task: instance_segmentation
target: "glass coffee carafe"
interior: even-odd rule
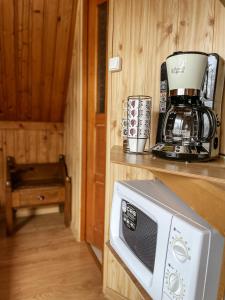
[[[167,112],[164,124],[163,133],[164,142],[169,144],[192,145],[197,145],[208,141],[212,138],[215,133],[216,127],[216,118],[214,112],[210,109],[206,107],[202,106],[184,105],[172,105],[168,112]]]

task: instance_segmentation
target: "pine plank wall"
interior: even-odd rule
[[[74,26],[76,5],[76,0],[0,0],[0,120],[21,121],[26,121],[59,122],[63,121],[71,59]]]
[[[63,124],[69,75],[70,74],[73,43],[73,36],[75,25],[76,0],[1,0],[0,5],[0,206],[4,206],[4,194],[6,163],[6,157],[10,155],[15,157],[18,163],[41,162],[50,162],[58,160],[58,155],[63,153],[64,149],[63,143]]]
[[[53,162],[58,160],[58,156],[63,153],[63,123],[53,123],[19,122],[0,122],[0,207],[4,206],[5,200],[6,165],[6,160],[7,156],[15,156],[16,162],[23,163],[29,163],[38,162],[42,163],[49,162]]]
[[[81,204],[82,190],[85,186],[82,186],[82,172],[85,172],[85,169],[82,169],[82,160],[86,153],[82,153],[82,133],[84,130],[85,126],[82,122],[83,111],[82,110],[83,89],[82,84],[82,63],[83,55],[82,57],[83,25],[83,0],[77,0],[77,8],[75,30],[72,57],[72,62],[69,80],[68,92],[64,120],[64,150],[66,157],[67,166],[69,174],[72,178],[72,229],[75,237],[79,240],[81,237],[81,219],[82,209]]]
[[[122,57],[122,72],[108,73],[108,109],[107,152],[105,230],[105,241],[109,240],[109,224],[114,180],[133,179],[153,179],[153,174],[143,169],[123,166],[110,162],[110,150],[115,145],[122,145],[120,130],[120,125],[122,114],[121,103],[128,95],[143,94],[152,96],[153,102],[153,111],[151,125],[151,144],[154,144],[156,132],[159,107],[159,89],[160,65],[172,51],[192,50],[208,52],[216,52],[225,59],[225,6],[218,0],[137,0],[109,0],[109,14],[108,53],[109,57],[118,56]],[[218,186],[199,180],[193,180],[176,176],[164,176],[160,173],[156,175],[195,210],[212,224],[225,236],[225,222],[224,218],[225,210],[225,185]],[[132,282],[126,272],[109,250],[105,246],[104,261],[104,290],[106,294],[115,296],[120,295],[119,299],[139,300],[144,298]],[[224,90],[221,141],[221,153],[225,154],[225,92]],[[225,254],[224,256],[220,288],[218,299],[222,300],[225,293]]]
[[[113,25],[111,25],[113,31],[109,33],[109,45],[110,56],[121,56],[123,61],[122,71],[109,75],[109,85],[110,89],[108,98],[110,117],[110,148],[114,145],[121,145],[120,124],[122,109],[118,109],[121,105],[121,101],[130,95],[141,94],[153,96],[153,107],[151,143],[154,144],[155,140],[159,107],[159,88],[160,66],[167,56],[175,51],[184,51],[193,50],[207,52],[218,52],[225,60],[225,44],[224,40],[225,30],[225,8],[219,0],[168,0],[164,1],[144,0],[137,1],[129,0],[122,1],[116,0],[112,0],[111,11],[108,13],[113,15],[112,19]],[[225,99],[223,102],[223,113],[221,153],[225,154]]]

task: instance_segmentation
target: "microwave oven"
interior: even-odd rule
[[[195,212],[162,183],[158,180],[139,180],[135,181],[115,181],[110,224],[110,244],[122,260],[144,288],[153,300],[216,300],[217,296],[222,262],[224,243],[224,237]]]

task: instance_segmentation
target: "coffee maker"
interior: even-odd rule
[[[225,73],[224,64],[218,54],[208,54],[201,52],[175,52],[167,58],[161,67],[160,98],[160,109],[157,134],[157,143],[152,149],[152,153],[156,156],[169,159],[188,161],[210,160],[218,157],[219,153],[220,136],[221,110],[224,80]]]

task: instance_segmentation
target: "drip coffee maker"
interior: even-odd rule
[[[200,52],[175,52],[167,58],[166,62],[161,66],[160,107],[160,111],[157,136],[157,144],[151,149],[154,155],[165,158],[189,161],[200,160],[209,160],[219,156],[219,139],[220,127],[221,107],[224,78],[224,69],[217,54],[208,54]]]

